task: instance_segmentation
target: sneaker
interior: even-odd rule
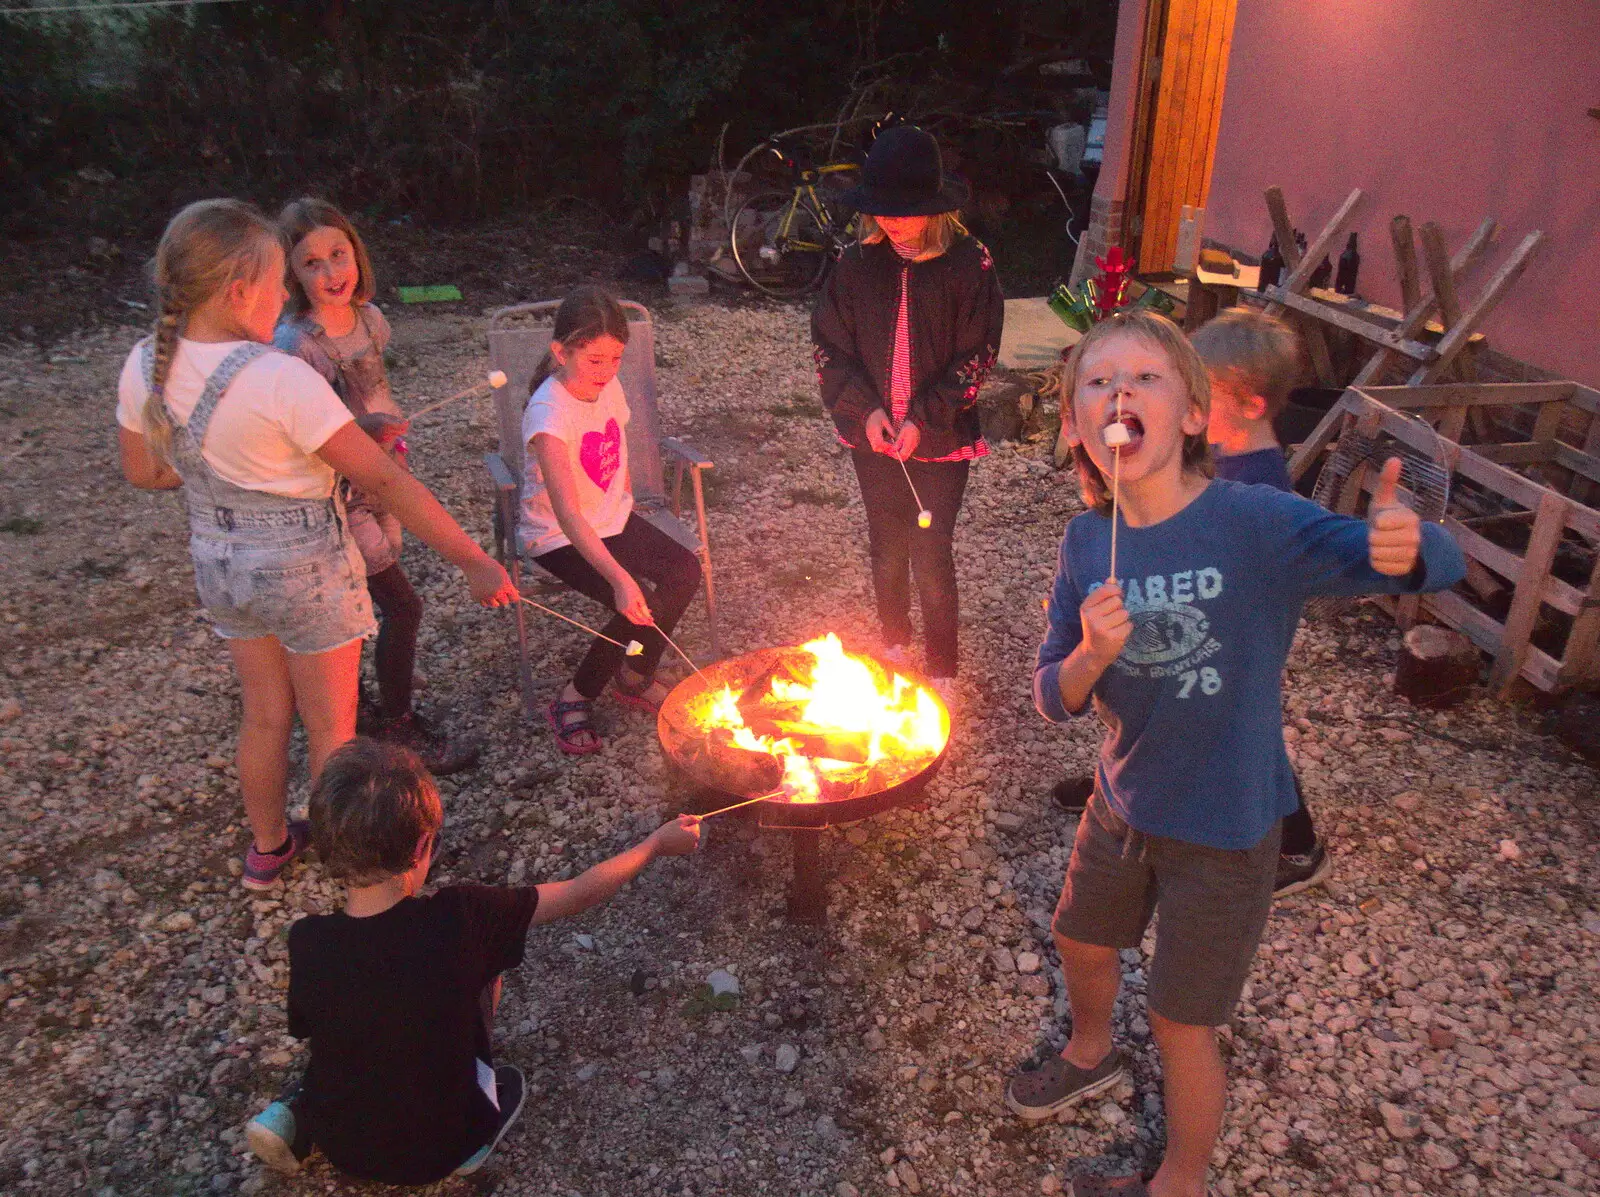
[[[1278,860],[1274,893],[1275,900],[1298,893],[1325,882],[1332,873],[1332,861],[1322,840],[1318,838],[1314,843],[1311,852],[1304,854],[1282,854]]]
[[[454,739],[435,729],[420,715],[414,711],[382,722],[376,734],[378,739],[402,745],[414,751],[433,776],[446,776],[472,768],[478,763],[482,747],[475,741]]]
[[[470,1175],[481,1167],[520,1114],[526,1094],[525,1079],[520,1069],[512,1065],[500,1065],[495,1068],[495,1082],[500,1114],[499,1124],[491,1141],[470,1157],[456,1169],[455,1175]]]
[[[1053,800],[1057,806],[1065,812],[1076,817],[1081,817],[1093,792],[1095,781],[1093,774],[1087,775],[1071,775],[1063,777],[1056,782],[1051,791]]]
[[[1113,1087],[1126,1076],[1124,1057],[1114,1047],[1095,1068],[1087,1070],[1077,1067],[1058,1055],[1049,1056],[1033,1068],[1024,1067],[1009,1078],[1005,1093],[1005,1104],[1026,1121],[1040,1121]]]
[[[263,853],[258,851],[252,842],[245,856],[242,886],[252,890],[268,890],[277,885],[288,866],[305,851],[310,841],[310,823],[305,820],[288,820],[288,843],[281,853]]]
[[[282,1174],[295,1175],[309,1152],[309,1146],[297,1142],[299,1129],[292,1103],[280,1100],[273,1102],[246,1125],[246,1138],[250,1149],[264,1165]]]

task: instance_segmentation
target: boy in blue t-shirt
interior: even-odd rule
[[[1207,433],[1217,478],[1241,483],[1266,485],[1285,492],[1293,491],[1284,453],[1273,426],[1303,368],[1297,334],[1287,323],[1251,309],[1236,307],[1225,310],[1194,333],[1190,341],[1208,371],[1212,390]],[[1332,870],[1332,857],[1324,840],[1319,838],[1296,777],[1296,809],[1283,820],[1282,839],[1274,886],[1274,898],[1286,897],[1325,882]],[[1093,788],[1092,776],[1063,778],[1055,788],[1056,801],[1064,807],[1081,809]]]
[[[1137,311],[1113,317],[1094,327],[1074,350],[1064,370],[1062,407],[1089,511],[1071,521],[1064,536],[1034,681],[1036,704],[1047,719],[1062,723],[1092,707],[1104,726],[1095,790],[1079,826],[1053,928],[1072,1009],[1072,1034],[1064,1053],[1009,1079],[1005,1101],[1027,1120],[1046,1118],[1116,1084],[1126,1072],[1112,1041],[1112,1011],[1120,980],[1119,949],[1138,947],[1152,915],[1158,916],[1155,952],[1148,971],[1149,1020],[1163,1065],[1167,1151],[1155,1175],[1122,1180],[1119,1194],[1202,1197],[1225,1102],[1227,1083],[1213,1028],[1228,1021],[1249,971],[1272,901],[1281,819],[1297,805],[1281,724],[1281,674],[1304,601],[1313,594],[1412,593],[1449,587],[1465,576],[1464,558],[1443,528],[1422,523],[1397,499],[1398,460],[1384,466],[1365,520],[1332,513],[1292,493],[1212,479],[1207,439],[1210,387],[1205,366],[1181,332],[1164,317]],[[1116,557],[1112,560],[1113,473],[1119,476]],[[1073,1184],[1076,1194],[1098,1191],[1100,1180]],[[1119,429],[1115,451],[1104,443],[1113,424]]]

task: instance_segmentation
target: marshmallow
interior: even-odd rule
[[[505,372],[498,370],[489,372],[488,379],[490,386],[497,389],[505,386],[508,380]]]
[[[1103,431],[1103,441],[1109,447],[1118,448],[1128,445],[1131,440],[1131,435],[1126,425],[1120,422],[1109,424]]]
[[[925,529],[930,528],[933,520],[932,513],[927,510],[922,510],[918,512],[917,521],[919,528]]]
[[[644,647],[641,643],[635,640],[629,640],[624,653],[628,656],[638,656],[643,654]]]

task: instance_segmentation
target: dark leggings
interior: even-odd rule
[[[423,604],[398,563],[367,577],[369,593],[381,617],[374,658],[379,689],[381,713],[388,720],[402,717],[411,711],[414,665]]]
[[[622,532],[602,540],[613,557],[637,582],[652,584],[644,591],[656,624],[670,636],[700,585],[701,567],[696,554],[635,514],[630,515]],[[615,610],[614,589],[574,546],[567,545],[533,558],[539,566],[579,592]],[[625,660],[625,649],[607,640],[594,638],[571,681],[583,698],[597,699]],[[654,674],[667,643],[655,627],[636,625],[617,614],[603,628],[604,635],[622,643],[637,639],[644,647],[635,669],[644,677]]]
[[[1315,828],[1304,798],[1298,775],[1294,776],[1297,799],[1297,809],[1283,819],[1281,853],[1285,855],[1306,855],[1312,851],[1316,841]]]
[[[969,473],[970,462],[906,462],[906,470],[890,455],[852,449],[852,459],[859,482],[868,525],[874,591],[884,639],[893,646],[911,642],[911,583],[914,576],[923,622],[928,674],[936,679],[958,675],[958,595],[953,553],[953,532]],[[919,497],[932,514],[932,527],[923,530],[917,526],[918,506],[906,478],[907,471]]]

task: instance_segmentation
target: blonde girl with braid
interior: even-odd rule
[[[341,475],[380,499],[402,524],[464,572],[475,599],[488,607],[514,600],[515,592],[504,570],[461,530],[422,484],[395,464],[364,431],[327,383],[305,362],[269,348],[284,298],[285,255],[276,228],[253,206],[234,200],[207,200],[184,207],[168,225],[155,256],[155,280],[160,314],[154,334],[133,348],[121,373],[117,413],[122,469],[134,487],[184,490],[198,599],[233,657],[244,699],[236,765],[253,840],[245,857],[244,886],[271,889],[310,839],[306,822],[286,819],[288,744],[295,714],[306,727],[313,784],[331,752],[354,735],[360,643],[375,630],[361,559],[348,527],[337,478]]]

